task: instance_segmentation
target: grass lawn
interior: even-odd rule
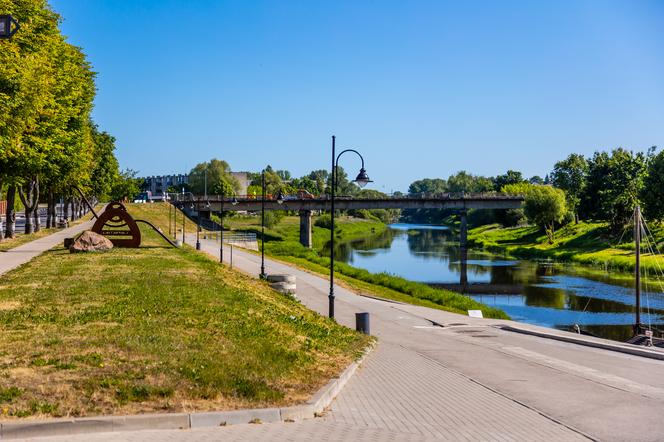
[[[502,310],[481,304],[468,297],[451,291],[433,288],[425,284],[409,281],[403,278],[383,273],[373,274],[365,270],[356,268],[342,262],[335,262],[335,274],[338,281],[344,283],[347,287],[360,293],[443,310],[464,314],[470,309],[481,309],[485,317],[509,319]],[[313,226],[313,249],[308,249],[299,244],[299,217],[287,217],[272,229],[266,229],[265,253],[274,258],[291,263],[311,272],[325,275],[329,274],[329,259],[323,249],[330,239],[330,229]],[[353,218],[339,217],[335,235],[339,242],[380,234],[388,227],[383,223]],[[257,231],[260,235],[260,217],[232,217],[225,220],[225,225],[240,230]]]
[[[31,262],[3,276],[0,288],[0,417],[5,419],[33,416],[79,416],[105,414],[194,411],[289,405],[305,400],[359,355],[370,339],[313,312],[288,297],[273,291],[265,284],[223,267],[188,247],[174,250],[150,229],[142,229],[143,243],[141,249],[119,249],[97,254],[72,254],[60,247],[50,250]],[[168,206],[156,205],[127,205],[134,216],[168,226]]]
[[[497,224],[478,227],[469,231],[469,241],[490,251],[523,258],[550,259],[625,271],[632,271],[635,265],[634,244],[630,230],[621,235],[610,235],[606,223],[581,222],[577,224],[568,224],[556,232],[553,243],[549,243],[545,234],[535,227],[503,228]],[[648,253],[644,248],[642,252],[641,262],[643,268],[652,271],[664,269],[664,258],[660,255]],[[662,249],[664,238],[664,227],[654,224],[651,228],[658,247]]]

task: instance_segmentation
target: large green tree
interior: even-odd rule
[[[547,185],[531,185],[525,196],[524,211],[526,216],[530,222],[537,225],[545,231],[550,242],[553,242],[553,237],[555,230],[555,224],[562,222],[567,212],[567,209],[564,191]]]
[[[193,194],[203,196],[207,190],[207,195],[231,195],[239,191],[240,185],[236,178],[232,175],[230,166],[225,160],[213,159],[209,161],[197,164],[191,171],[189,175],[189,186]]]
[[[578,212],[582,197],[586,189],[588,169],[589,169],[588,163],[583,155],[572,153],[566,159],[558,162],[554,165],[554,169],[550,176],[551,181],[554,186],[563,190],[566,195],[566,200],[570,209],[574,214],[577,224],[579,219]]]

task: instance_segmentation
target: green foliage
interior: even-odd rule
[[[331,229],[332,221],[331,216],[328,214],[324,214],[318,217],[317,217],[314,223],[315,226],[327,229]]]
[[[556,187],[561,189],[565,192],[567,201],[571,212],[578,214],[579,205],[584,194],[586,188],[589,165],[583,155],[577,154],[571,154],[564,160],[560,161],[555,164],[551,177],[552,184]]]
[[[508,170],[505,175],[499,175],[495,177],[494,182],[494,189],[497,191],[501,191],[502,188],[507,185],[511,185],[526,182],[523,177],[521,172],[512,170]]]
[[[447,192],[454,193],[472,193],[489,192],[494,189],[493,181],[489,178],[473,175],[465,171],[460,171],[451,176],[447,180]]]
[[[236,178],[231,175],[231,170],[229,165],[226,161],[213,159],[208,162],[200,163],[195,166],[189,173],[189,187],[191,192],[197,195],[204,195],[207,190],[207,195],[232,195],[240,190],[240,185]]]
[[[138,178],[136,178],[137,172],[130,169],[125,169],[118,177],[111,188],[110,195],[111,199],[115,201],[121,201],[125,200],[133,201],[140,191],[140,186],[143,181]]]
[[[447,190],[447,184],[446,180],[438,178],[431,179],[426,177],[425,179],[417,180],[410,184],[408,191],[409,194],[430,193],[428,194],[445,193]]]
[[[564,218],[567,211],[564,191],[550,186],[533,186],[526,195],[524,206],[524,214],[528,217],[529,221],[546,230],[550,240],[553,241],[553,233],[555,223],[560,223]]]
[[[610,154],[606,152],[596,152],[589,162],[586,190],[583,195],[583,200],[581,206],[581,212],[590,219],[605,220],[609,222],[612,231],[619,231],[629,219],[635,206],[640,203],[639,197],[643,191],[644,182],[648,169],[648,163],[653,153],[653,148],[646,153],[636,153],[619,148],[613,150]]]
[[[268,228],[273,228],[283,219],[285,215],[283,211],[269,210],[265,212],[264,217],[265,226]]]
[[[644,207],[644,213],[647,218],[660,220],[664,218],[664,150],[652,158],[648,165],[648,173],[644,180],[644,186],[641,193],[641,197]]]

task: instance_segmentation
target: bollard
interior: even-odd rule
[[[364,312],[355,314],[356,320],[356,330],[368,335],[370,335],[370,318],[368,312]]]

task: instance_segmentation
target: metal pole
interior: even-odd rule
[[[232,270],[233,266],[233,245],[231,242],[230,247],[230,267]]]
[[[177,238],[177,213],[176,208],[177,207],[173,206],[173,213],[174,211],[173,218],[173,237],[175,241]]]
[[[220,218],[221,222],[220,229],[220,263],[224,264],[223,263],[223,201],[225,194],[224,190],[222,187],[221,203]]]
[[[265,211],[264,207],[266,193],[265,172],[264,168],[261,173],[262,194],[261,209],[261,272],[259,276],[262,279],[266,279],[265,267],[264,260],[264,217]]]
[[[182,218],[183,216],[182,225],[182,240],[183,246],[185,243],[185,232],[186,228],[185,217],[185,213],[183,208],[182,213]]]
[[[172,213],[170,202],[169,205],[169,238],[172,233],[172,226],[171,211]]]
[[[636,206],[634,216],[634,228],[635,250],[635,276],[636,314],[635,333],[639,334],[641,330],[640,305],[641,292],[640,269],[640,250],[641,228],[640,206]]]
[[[334,309],[335,296],[334,291],[334,226],[335,210],[334,205],[336,181],[335,176],[336,176],[335,157],[335,141],[336,137],[332,135],[332,165],[331,188],[331,214],[330,253],[330,284],[328,300],[329,298],[329,311],[328,313],[330,318],[334,318],[335,314]]]
[[[196,208],[197,212],[197,223],[196,250],[200,250],[201,249],[200,240],[200,232],[201,228],[200,223],[200,196],[198,199]]]

